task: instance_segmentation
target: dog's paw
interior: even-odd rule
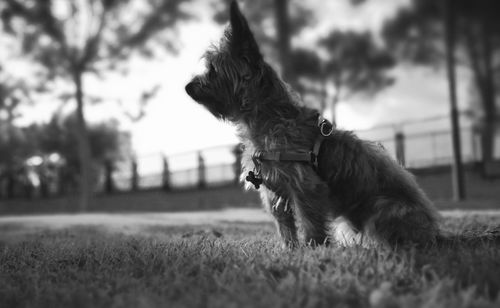
[[[284,241],[281,246],[283,250],[294,250],[299,247],[299,245],[298,241],[294,240],[288,240],[290,241]]]

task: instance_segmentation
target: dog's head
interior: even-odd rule
[[[210,50],[205,54],[206,70],[204,74],[196,76],[186,85],[185,90],[194,100],[203,105],[217,118],[232,121],[236,121],[246,109],[251,108],[250,103],[252,92],[259,91],[264,63],[257,44],[245,18],[240,11],[237,2],[233,1],[230,7],[230,24],[226,29],[225,33],[218,46]]]

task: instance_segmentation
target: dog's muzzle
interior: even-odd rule
[[[196,99],[197,93],[199,90],[200,86],[201,86],[199,82],[194,81],[190,81],[185,87],[185,90],[188,95],[194,99]]]

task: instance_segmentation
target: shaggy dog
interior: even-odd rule
[[[195,77],[186,87],[187,93],[196,101],[204,106],[217,118],[232,122],[238,127],[239,135],[244,146],[242,177],[259,189],[262,202],[275,218],[280,236],[286,245],[294,246],[298,243],[297,224],[303,231],[305,242],[312,245],[329,243],[328,224],[339,217],[362,238],[367,238],[393,246],[404,243],[426,244],[435,242],[439,232],[437,224],[438,215],[432,204],[417,184],[413,176],[388,155],[383,148],[374,143],[358,139],[352,132],[337,129],[319,117],[317,111],[301,105],[298,97],[264,60],[246,20],[239,10],[237,3],[232,1],[230,11],[230,23],[219,45],[206,53],[207,72]]]

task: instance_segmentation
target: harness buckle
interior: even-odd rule
[[[334,129],[334,125],[331,124],[325,119],[324,118],[320,124],[320,134],[321,132],[322,136],[327,137],[331,135],[333,133]],[[328,132],[325,132],[325,127],[329,126],[327,125],[331,125],[331,126]]]

